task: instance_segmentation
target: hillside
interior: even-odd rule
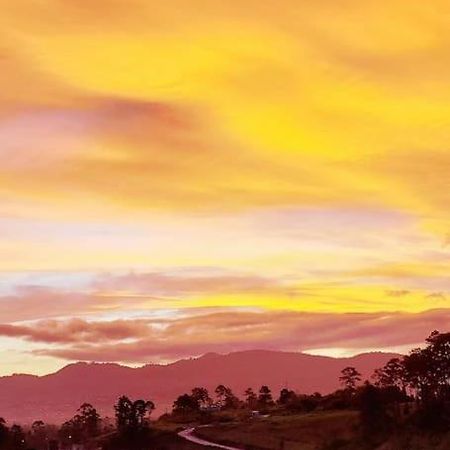
[[[38,419],[57,423],[69,419],[82,402],[91,402],[103,415],[113,415],[112,406],[118,397],[124,393],[132,398],[140,397],[153,399],[157,406],[157,414],[164,413],[166,409],[170,409],[173,400],[180,394],[188,391],[195,386],[204,386],[213,391],[218,384],[229,385],[238,396],[248,387],[258,388],[263,384],[269,385],[276,394],[283,386],[305,393],[317,392],[327,393],[339,388],[338,378],[341,370],[347,366],[354,366],[366,377],[370,377],[374,369],[380,367],[389,359],[397,355],[382,353],[373,353],[363,354],[350,358],[334,358],[294,353],[255,350],[231,353],[226,355],[208,354],[196,359],[181,360],[167,365],[148,365],[138,368],[132,368],[115,364],[81,363],[71,364],[52,374],[40,377],[29,375],[14,375],[0,378],[0,415],[10,422],[30,423]]]

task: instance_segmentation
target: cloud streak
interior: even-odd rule
[[[325,314],[289,312],[249,312],[235,311],[195,314],[183,318],[165,319],[138,319],[103,321],[87,321],[82,319],[41,321],[32,324],[0,325],[0,335],[4,337],[15,337],[38,344],[45,343],[48,347],[32,350],[35,355],[51,356],[68,360],[87,360],[144,363],[156,360],[172,360],[213,351],[226,352],[248,349],[278,349],[290,351],[309,351],[327,348],[345,348],[354,352],[383,347],[413,346],[423,341],[431,330],[438,329],[450,319],[450,310],[432,310],[421,313]]]

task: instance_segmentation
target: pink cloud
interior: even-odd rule
[[[35,350],[34,354],[45,355],[70,360],[87,360],[144,363],[154,360],[175,359],[211,352],[226,352],[250,349],[266,349],[296,351],[329,348],[349,348],[364,351],[371,348],[417,345],[434,329],[443,330],[450,322],[450,308],[417,313],[382,313],[330,314],[287,312],[248,312],[238,311],[216,312],[175,319],[136,319],[108,321],[88,321],[77,319],[65,321],[42,321],[29,325],[0,325],[0,335],[19,338],[38,343],[53,344],[49,347]]]
[[[138,309],[148,305],[153,298],[159,301],[169,298],[182,298],[199,294],[257,292],[284,292],[289,288],[280,282],[274,279],[251,275],[234,274],[225,271],[204,269],[201,274],[170,274],[162,272],[136,273],[131,272],[124,275],[105,274],[97,278],[80,292],[73,292],[61,289],[38,286],[18,286],[12,294],[0,296],[0,305],[2,309],[2,322],[11,322],[29,320],[34,320],[64,316],[75,316],[97,313],[108,309],[108,311]]]
[[[280,287],[280,283],[275,280],[258,276],[248,275],[237,275],[225,273],[208,274],[206,270],[206,274],[190,276],[177,274],[173,275],[158,272],[148,273],[137,273],[131,272],[125,275],[105,275],[101,277],[94,283],[93,287],[99,290],[129,290],[135,292],[151,292],[156,295],[186,295],[204,293],[258,291],[272,289]]]

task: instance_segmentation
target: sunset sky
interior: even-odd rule
[[[72,361],[111,361],[134,365],[244,349],[275,349],[338,356],[377,350],[405,351],[419,345],[431,330],[449,331],[450,315],[450,4],[449,0],[239,0],[0,0],[0,376],[17,372],[47,374]]]

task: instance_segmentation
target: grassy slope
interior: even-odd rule
[[[284,450],[314,450],[321,447],[324,443],[336,439],[350,440],[354,435],[354,429],[357,422],[357,413],[349,411],[334,411],[288,416],[275,416],[267,418],[249,420],[245,422],[224,424],[198,429],[197,435],[205,439],[226,444],[257,449],[279,450],[284,440]]]

